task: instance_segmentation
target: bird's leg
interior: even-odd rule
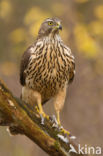
[[[60,113],[61,112],[57,111],[57,121],[58,125],[61,125],[60,120]]]
[[[61,127],[60,116],[60,111],[57,111],[57,120],[58,126],[62,133],[69,135],[70,135],[70,132],[64,129],[62,125]]]
[[[64,105],[65,98],[66,94],[66,88],[64,88],[64,89],[59,91],[57,95],[55,96],[54,101],[54,105],[56,113],[57,119],[58,128],[61,129],[59,130],[65,134],[69,135],[71,133],[66,130],[61,126],[60,117],[60,112],[62,109]]]
[[[35,93],[36,98],[37,100],[37,104],[36,109],[38,113],[39,113],[41,118],[43,119],[44,118],[49,119],[49,116],[45,114],[45,113],[42,106],[41,101],[41,95],[39,93]],[[37,108],[37,106],[38,106],[38,107]]]
[[[42,104],[40,103],[38,103],[38,108],[36,107],[37,112],[39,113],[41,117],[48,119],[49,119],[49,116],[45,114],[44,109],[43,111]]]
[[[35,107],[37,111],[42,119],[45,118],[50,118],[44,113],[41,102],[42,101],[41,98],[41,94],[38,92],[25,86],[25,87],[22,88],[22,100],[26,102],[27,103],[28,103],[33,106],[36,102],[37,104],[37,106]]]

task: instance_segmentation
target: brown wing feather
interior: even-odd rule
[[[75,62],[73,61],[70,63],[72,64],[69,72],[69,83],[71,83],[73,81],[75,73]]]
[[[30,46],[24,53],[21,60],[20,69],[20,81],[21,85],[25,86],[23,85],[25,85],[25,81],[26,75],[24,72],[28,65],[30,56],[31,56],[30,53],[30,48],[33,46]]]

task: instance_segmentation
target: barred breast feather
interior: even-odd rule
[[[20,81],[22,85],[24,85],[28,86],[28,87],[38,91],[42,94],[46,94],[42,96],[45,96],[50,97],[56,94],[60,88],[62,88],[66,85],[73,80],[75,71],[75,66],[74,57],[71,52],[71,51],[62,41],[57,35],[56,38],[55,38],[51,40],[51,38],[47,37],[40,39],[37,40],[37,42],[27,49],[22,58],[21,64],[20,77]]]

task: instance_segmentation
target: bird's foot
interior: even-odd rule
[[[40,116],[41,116],[46,119],[49,120],[49,116],[42,111],[43,112],[39,112]]]
[[[70,133],[70,132],[66,130],[62,127],[61,126],[60,130],[64,135],[68,135],[69,137]]]
[[[52,127],[57,128],[58,128],[58,123],[56,118],[54,114],[50,119],[51,119],[52,125],[53,123]]]
[[[63,126],[60,125],[62,124],[58,123],[58,122],[54,114],[51,119],[53,124],[52,127],[60,129],[58,130],[65,135],[70,135],[70,132],[64,129]]]
[[[36,105],[35,109],[36,107],[36,110],[40,116],[41,118],[41,123],[44,124],[44,120],[46,119],[49,120],[49,116],[46,114],[45,113],[43,110],[39,110],[39,109]]]

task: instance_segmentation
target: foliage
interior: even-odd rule
[[[77,136],[84,140],[84,137],[88,143],[93,144],[102,144],[99,138],[101,135],[103,138],[102,128],[103,130],[102,122],[101,118],[103,118],[103,107],[102,103],[103,99],[103,39],[103,0],[74,0],[70,1],[62,0],[44,0],[0,0],[0,75],[6,82],[11,90],[18,96],[21,90],[19,83],[19,67],[21,56],[28,46],[33,43],[36,38],[41,22],[46,18],[55,16],[60,18],[62,20],[63,30],[61,33],[64,42],[71,48],[76,59],[76,77],[72,86],[70,86],[69,94],[67,94],[67,99],[66,104],[64,109],[65,113],[64,112],[63,120],[68,129],[69,126]],[[34,155],[34,150],[37,156],[41,155],[40,154],[39,150],[29,143],[29,146],[27,140],[22,141],[21,136],[16,141],[16,145],[8,138],[7,134],[2,135],[0,134],[2,148],[5,149],[5,144],[9,146],[13,151],[11,155],[11,153],[7,156],[16,156],[18,151],[21,156],[24,155],[30,156]],[[0,147],[0,155],[7,155],[3,150],[3,154]],[[51,110],[50,104],[47,110],[47,111]],[[76,112],[74,116],[72,116],[72,111]],[[80,123],[81,127],[77,125]],[[91,139],[90,134],[92,137]]]

